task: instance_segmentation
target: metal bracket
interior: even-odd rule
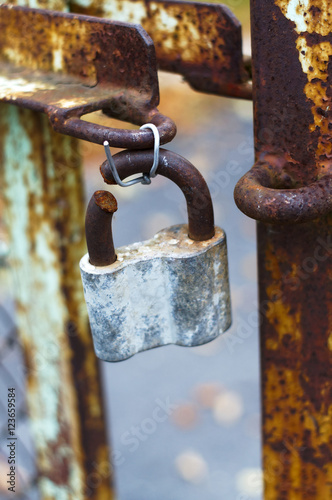
[[[150,122],[158,127],[161,143],[165,144],[173,138],[176,132],[175,123],[158,112],[159,93],[156,56],[152,40],[140,26],[79,15],[0,5],[0,100],[26,108],[46,113],[57,132],[100,144],[107,140],[111,146],[136,149],[153,147],[154,136],[150,130],[128,130],[109,128],[81,120],[83,115],[99,110],[105,111],[109,116],[138,125]]]
[[[126,0],[125,4],[122,0],[101,0],[97,2],[90,0],[72,0],[70,4],[73,12],[81,13],[101,17],[107,16],[113,20],[138,23],[144,28],[154,41],[159,68],[163,70],[183,75],[184,79],[196,90],[225,96],[252,99],[251,72],[247,70],[248,62],[244,60],[242,53],[242,36],[241,25],[229,8],[222,4],[176,0]]]

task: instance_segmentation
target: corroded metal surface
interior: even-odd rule
[[[157,173],[169,179],[180,187],[186,199],[188,216],[188,233],[190,238],[196,241],[202,241],[210,239],[214,236],[214,218],[213,207],[210,192],[206,183],[200,172],[187,160],[174,152],[162,149],[160,149],[158,169]],[[114,162],[121,179],[141,172],[146,173],[150,171],[153,160],[153,150],[145,151],[124,151],[119,153],[114,156]],[[110,184],[114,184],[113,176],[107,160],[101,165],[101,173],[106,183]]]
[[[158,126],[162,144],[170,141],[176,133],[175,123],[158,112],[159,94],[155,52],[152,41],[142,27],[79,15],[1,5],[0,10],[0,100],[38,111],[47,113],[55,130],[62,133],[101,144],[106,140],[115,147],[153,147],[153,133],[148,130],[127,130],[113,129],[80,120],[82,115],[101,109],[111,116],[140,125],[151,122]]]
[[[79,259],[84,252],[84,241],[82,177],[76,140],[53,133],[44,115],[1,103],[0,116],[0,149],[1,181],[6,207],[6,214],[11,240],[10,259],[14,274],[19,334],[24,348],[27,367],[27,397],[37,458],[41,499],[51,500],[76,500],[113,498],[110,486],[111,468],[106,475],[95,472],[99,464],[108,464],[108,449],[103,416],[103,409],[98,365],[94,355],[88,324],[78,267]]]
[[[265,161],[257,162],[253,168],[237,183],[234,194],[237,205],[246,215],[254,219],[274,224],[279,223],[299,223],[309,221],[328,214],[332,211],[332,174],[323,175],[316,181],[305,186],[291,189],[286,187],[282,188],[277,186],[286,186],[283,173],[279,169],[280,163],[277,158],[273,158],[267,163],[265,155]]]
[[[250,216],[272,224],[258,222],[258,233],[260,298],[264,459],[265,498],[269,500],[312,500],[332,498],[332,345],[331,341],[332,323],[331,228],[331,175],[331,57],[332,53],[331,4],[325,0],[274,0],[252,0],[253,77],[254,93],[256,165],[240,182],[236,191],[236,200],[240,208]]]
[[[264,462],[265,498],[269,500],[332,499],[332,316],[331,312],[332,298],[332,237],[332,217],[309,223],[292,226],[269,226],[259,222],[258,226],[261,326]]]
[[[207,241],[195,242],[188,237],[188,227],[184,225],[170,227],[158,233],[153,239],[117,249],[117,261],[110,266],[96,267],[90,264],[88,253],[83,258],[80,264],[84,290],[96,354],[100,358],[106,361],[121,361],[141,351],[169,344],[188,346],[198,345],[211,341],[230,326],[231,321],[226,241],[224,232],[218,228],[214,237]]]
[[[181,74],[195,90],[223,95],[235,96],[250,99],[252,92],[248,74],[245,68],[242,55],[242,42],[241,25],[228,8],[224,5],[201,3],[186,1],[162,0],[116,0],[111,2],[107,0],[74,0],[71,4],[71,11],[102,17],[108,17],[114,20],[141,24],[154,41],[158,61],[160,69]]]
[[[325,0],[308,1],[306,5],[299,1],[276,0],[275,4],[262,0],[255,0],[253,4],[252,17],[254,99],[255,103],[255,133],[256,163],[254,168],[239,181],[235,191],[235,199],[240,209],[249,216],[261,221],[276,222],[300,222],[330,213],[332,209],[331,128],[332,124],[331,65],[330,60],[332,52],[331,8]]]
[[[1,174],[6,206],[6,214],[11,240],[10,260],[14,272],[19,332],[24,348],[28,371],[27,395],[37,459],[41,497],[47,499],[84,499],[86,490],[92,489],[90,499],[112,498],[108,477],[99,476],[99,488],[90,488],[89,477],[96,472],[93,463],[108,462],[108,450],[103,420],[103,411],[98,366],[94,356],[83,299],[78,267],[79,258],[84,251],[83,213],[84,209],[80,163],[76,151],[76,141],[51,132],[45,116],[2,103],[0,117],[1,132],[0,136]]]
[[[283,163],[282,170],[286,187],[308,185],[330,171],[331,137],[329,125],[332,117],[331,100],[331,72],[329,59],[332,54],[331,41],[332,34],[330,4],[325,0],[309,0],[305,5],[299,0],[276,0],[274,4],[265,0],[255,0],[253,4],[253,45],[254,57],[263,63],[254,65],[255,93],[256,102],[255,111],[256,146],[258,159],[263,160],[267,153],[278,155]]]
[[[201,174],[190,162],[174,152],[160,149],[157,173],[169,179],[179,186],[186,198],[188,215],[188,236],[195,241],[203,241],[212,238],[215,232],[212,199],[207,185]],[[108,265],[114,262],[115,256],[112,233],[112,217],[117,208],[116,200],[110,193],[103,191],[97,191],[92,197],[87,208],[85,225],[88,250],[90,257],[90,261],[93,265],[100,266]],[[124,151],[115,155],[113,160],[119,176],[123,179],[141,172],[148,173],[153,162],[154,150],[145,151]],[[115,184],[111,167],[106,159],[100,170],[106,183]]]
[[[117,210],[117,202],[114,196],[109,192],[100,190],[95,192],[91,198],[87,208],[85,224],[86,239],[90,261],[91,264],[97,266],[104,266],[112,264],[116,261],[116,257],[113,240],[112,223],[113,215]]]

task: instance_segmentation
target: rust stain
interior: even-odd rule
[[[307,76],[308,82],[305,86],[304,91],[306,96],[313,104],[311,109],[314,120],[309,129],[312,134],[316,132],[313,144],[317,141],[317,132],[319,135],[316,150],[317,165],[322,176],[331,169],[332,148],[330,137],[330,132],[332,125],[332,102],[330,88],[331,84],[330,80],[331,68],[329,68],[332,51],[331,40],[325,40],[332,31],[332,19],[330,6],[328,0],[313,0],[306,2],[298,0],[276,0],[277,4],[286,18],[295,23],[295,30],[299,35],[296,41],[296,45],[302,69]]]
[[[71,4],[71,11],[92,15],[111,18],[117,21],[139,23],[148,32],[155,44],[159,67],[164,70],[182,74],[191,86],[196,90],[223,95],[230,95],[251,99],[251,86],[246,84],[249,79],[249,75],[245,68],[242,53],[242,41],[241,26],[230,10],[224,5],[207,4],[187,1],[159,0],[117,0],[113,2],[88,1],[74,0]]]
[[[91,36],[91,27],[95,29],[95,26],[90,26],[85,23],[80,23],[75,20],[64,17],[62,23],[54,23],[51,17],[46,17],[41,13],[30,11],[25,11],[24,20],[21,16],[22,10],[8,9],[6,17],[3,10],[0,19],[0,40],[2,60],[18,68],[27,68],[47,72],[69,74],[81,79],[89,86],[97,85],[97,73],[95,61],[99,50],[88,42]],[[38,35],[38,43],[36,43],[36,35]],[[23,31],[25,36],[21,37]]]
[[[85,478],[92,469],[94,460],[101,454],[106,458],[107,450],[101,389],[98,365],[94,355],[84,303],[78,264],[80,258],[85,252],[83,217],[84,209],[81,168],[75,140],[58,135],[49,128],[47,118],[41,114],[1,104],[1,136],[2,176],[12,250],[12,263],[15,275],[19,332],[24,347],[28,370],[28,402],[37,455],[40,490],[43,498],[54,499],[63,498],[67,500],[84,498]],[[93,489],[90,498],[97,499],[113,497],[108,478],[101,481],[100,488]]]
[[[329,35],[332,31],[332,23],[331,8],[329,0],[276,0],[276,5],[278,5],[285,17],[294,23],[296,32],[299,34],[306,32],[311,34],[316,33],[323,36]]]
[[[331,169],[332,161],[332,146],[330,138],[330,133],[332,125],[332,101],[330,93],[329,76],[329,65],[332,54],[332,47],[330,42],[322,42],[312,46],[308,46],[305,37],[298,37],[297,45],[303,70],[307,74],[308,80],[304,90],[307,97],[313,102],[312,111],[314,122],[309,126],[312,133],[319,129],[319,137],[316,151],[317,163],[322,175]]]
[[[112,129],[79,119],[84,115],[101,109],[109,116],[139,125],[152,121],[158,128],[162,144],[169,142],[176,133],[175,123],[158,112],[159,93],[155,50],[151,39],[140,26],[110,21],[79,15],[0,5],[0,100],[47,114],[53,127],[58,132],[101,144],[107,139],[111,146],[127,148],[152,147],[154,134],[148,130],[134,130]]]
[[[204,179],[200,173],[190,162],[179,155],[171,151],[160,149],[158,173],[176,183],[182,191],[186,199],[188,216],[188,234],[190,239],[203,242],[213,237],[214,233],[214,215],[210,192]],[[114,156],[114,161],[120,178],[124,178],[142,172],[149,172],[153,155],[153,151],[135,151],[131,152],[125,151],[118,153]],[[109,184],[115,183],[111,169],[107,161],[102,164],[100,170],[105,182]]]
[[[332,246],[328,244],[332,226],[332,218],[298,226],[273,228],[259,223],[260,299],[264,306],[262,333],[262,351],[264,426],[264,464],[266,485],[265,498],[280,500],[288,500],[328,498],[332,497],[332,393],[331,388],[332,366],[332,353],[329,346],[332,329],[332,288],[328,271],[331,267]],[[316,265],[308,266],[316,258]]]
[[[81,432],[80,437],[84,452],[84,484],[86,487],[86,479],[94,469],[93,464],[102,456],[105,460],[109,460],[109,450],[105,433],[105,420],[99,363],[94,353],[82,288],[79,268],[77,264],[86,250],[84,230],[84,208],[85,203],[82,182],[82,175],[80,159],[77,153],[78,146],[75,139],[65,138],[50,130],[53,160],[55,164],[55,178],[52,184],[54,189],[54,198],[58,201],[55,211],[57,221],[55,225],[62,269],[62,290],[68,313],[66,319],[66,332],[69,342],[71,351],[70,358],[71,368],[78,397],[78,404],[77,409],[81,425]],[[111,488],[112,478],[111,474],[107,477],[101,478],[97,487],[92,490],[90,498],[94,500],[113,498]],[[66,158],[63,157],[63,148],[62,143],[65,139],[67,141]]]
[[[331,349],[332,319],[331,241],[332,223],[331,127],[331,9],[327,0],[277,0],[271,3],[264,0],[252,0],[253,73],[256,164],[240,181],[235,189],[236,203],[246,214],[258,220],[258,251],[261,324],[261,356],[265,498],[271,500],[312,500],[332,498],[332,353]]]
[[[254,47],[257,60],[264,61],[254,68],[256,98],[262,103],[255,106],[256,165],[240,181],[236,187],[235,196],[237,204],[244,213],[258,220],[273,223],[279,222],[296,223],[311,220],[330,213],[332,209],[332,96],[331,92],[332,54],[331,14],[326,1],[276,0],[275,5],[269,7],[272,16],[268,18],[264,13],[266,6],[262,0],[253,0],[253,5],[260,5],[263,13],[261,19],[254,13],[253,33]],[[271,46],[274,56],[271,60]]]

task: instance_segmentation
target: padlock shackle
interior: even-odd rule
[[[104,191],[96,191],[92,196],[88,205],[86,213],[85,226],[86,238],[89,256],[89,260],[92,265],[100,267],[109,265],[115,262],[117,258],[115,252],[113,240],[112,223],[113,214],[117,211],[117,202],[115,198],[110,192]]]
[[[162,149],[160,149],[159,162],[157,173],[169,179],[179,186],[185,197],[187,205],[188,219],[188,235],[190,239],[197,241],[203,241],[211,239],[215,235],[213,206],[209,189],[201,173],[187,160],[174,152]],[[115,165],[121,180],[135,174],[144,173],[148,174],[153,163],[154,150],[133,150],[119,152],[113,157]],[[100,168],[102,176],[107,184],[115,184],[110,166],[106,160]]]

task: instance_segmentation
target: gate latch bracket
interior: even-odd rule
[[[101,109],[109,116],[138,125],[150,122],[158,127],[161,144],[169,142],[176,135],[176,127],[173,121],[158,112],[159,92],[156,55],[153,41],[141,26],[81,15],[5,5],[0,5],[0,101],[9,103],[47,114],[55,131],[102,145],[106,139],[113,147],[139,149],[153,147],[153,133],[149,130],[122,130],[99,125],[80,119],[85,115]]]

